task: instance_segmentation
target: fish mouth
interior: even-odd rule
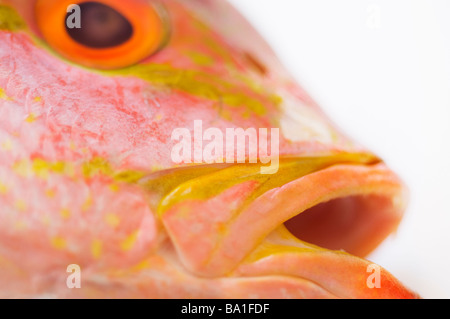
[[[158,173],[141,180],[141,186],[151,194],[149,201],[161,219],[182,264],[190,273],[202,278],[228,277],[255,280],[280,275],[294,285],[302,297],[314,297],[319,296],[353,298],[407,298],[416,297],[384,269],[380,270],[381,287],[372,287],[367,282],[372,263],[362,258],[372,251],[391,233],[396,230],[405,209],[405,189],[402,183],[379,158],[369,153],[337,153],[317,156],[281,159],[278,173],[271,175],[260,174],[260,165],[246,164],[225,164],[197,166]]]

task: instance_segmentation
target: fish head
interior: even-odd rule
[[[15,297],[262,298],[407,298],[418,297],[383,268],[363,259],[398,227],[406,206],[405,186],[380,158],[345,135],[327,116],[286,70],[267,43],[228,2],[220,0],[104,0],[98,1],[34,0],[0,0],[0,230],[0,296]]]

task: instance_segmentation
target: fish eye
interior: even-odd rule
[[[66,58],[76,63],[89,67],[101,69],[114,69],[126,67],[135,64],[157,52],[165,43],[169,33],[167,20],[163,8],[160,4],[142,0],[110,0],[88,1],[60,0],[37,0],[35,10],[37,24],[44,39],[54,50]]]
[[[88,47],[95,48],[108,48],[121,45],[130,39],[133,35],[133,27],[127,18],[111,7],[98,2],[86,2],[79,5],[80,15],[80,27],[76,27],[76,22],[73,22],[73,27],[66,22],[66,30],[71,38],[77,42]],[[72,13],[68,12],[66,16],[66,21],[70,21]]]

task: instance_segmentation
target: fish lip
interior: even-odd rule
[[[299,279],[306,282],[298,282],[300,291],[307,285],[309,289],[300,296],[303,298],[374,299],[419,299],[420,296],[406,287],[391,274],[380,266],[364,258],[365,253],[360,255],[348,252],[343,249],[332,249],[305,241],[297,237],[283,223],[262,240],[233,270],[229,275],[241,278],[254,278],[272,276],[283,276],[291,280],[293,284]],[[372,287],[369,282],[373,269],[379,270],[381,286]],[[385,233],[385,237],[396,228],[397,224],[394,219],[392,224],[393,228]],[[346,197],[339,197],[334,200],[339,200]],[[300,216],[303,212],[296,216]]]
[[[293,245],[296,240],[286,243],[286,238],[283,239],[285,245],[276,248],[287,250],[260,258],[256,256],[266,249],[269,242],[275,243],[277,236],[286,237],[286,231],[283,227],[279,227],[266,238],[229,276],[240,278],[250,278],[255,280],[272,276],[281,276],[289,280],[293,284],[297,284],[300,294],[292,294],[290,298],[300,298],[315,299],[319,298],[358,299],[421,299],[420,295],[406,287],[390,273],[380,266],[370,261],[347,253],[343,251],[335,251],[329,250],[297,240],[297,245]],[[378,284],[373,285],[372,277],[374,272],[379,276]]]
[[[172,179],[173,175],[179,173],[187,175],[187,178],[183,179],[171,184],[169,191],[165,190],[162,198],[158,197],[158,201],[152,203],[152,208],[156,211],[160,211],[160,207],[164,199],[179,188],[179,186],[189,180],[193,180],[209,173],[231,168],[246,167],[253,167],[260,168],[265,166],[261,164],[239,163],[216,163],[208,164],[204,163],[182,164],[172,168],[165,169],[150,173],[137,181],[138,185],[145,190],[156,190],[152,185],[155,181],[167,179]],[[338,157],[343,156],[342,159],[329,164],[328,166],[339,164],[353,163],[360,165],[375,165],[383,162],[380,158],[373,154],[368,152],[333,152],[304,156],[281,156],[278,163],[283,163],[283,161],[297,161],[310,160],[312,161],[330,157]],[[278,169],[275,173],[266,175],[277,176],[284,175]],[[349,161],[349,156],[352,157],[360,158],[360,161]],[[260,170],[254,170],[250,173],[255,175],[260,174]],[[289,179],[288,177],[286,184],[296,178]],[[202,170],[205,172],[199,173],[198,170]],[[326,168],[326,165],[320,168]]]

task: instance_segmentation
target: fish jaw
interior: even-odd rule
[[[372,160],[337,159],[322,167],[320,156],[331,157],[365,150],[342,134],[323,114],[303,90],[294,83],[265,44],[225,1],[185,1],[194,13],[209,24],[194,23],[181,3],[167,1],[178,27],[173,40],[165,51],[125,71],[107,73],[81,68],[57,57],[26,32],[0,31],[0,70],[9,76],[0,79],[0,106],[7,115],[1,121],[2,137],[10,140],[0,155],[0,178],[12,192],[2,195],[2,219],[14,216],[9,223],[1,223],[0,271],[1,295],[8,297],[67,297],[236,298],[415,297],[383,270],[380,289],[366,290],[367,261],[329,249],[324,252],[291,236],[280,244],[276,233],[284,231],[282,223],[294,232],[295,217],[330,201],[346,198],[357,208],[371,213],[363,219],[371,230],[358,235],[358,227],[352,227],[350,239],[344,236],[342,247],[359,256],[371,251],[388,233],[396,228],[404,209],[404,189],[397,177],[369,153],[360,157]],[[212,194],[198,188],[198,197],[179,197],[181,187],[195,187],[188,181],[161,195],[150,181],[155,175],[179,168],[170,159],[170,134],[176,127],[191,127],[194,120],[201,118],[207,127],[281,127],[281,156],[301,161],[312,156],[311,171],[261,192],[256,191],[262,182],[258,178],[245,180]],[[78,262],[83,268],[83,289],[70,291],[65,285],[67,264]],[[208,16],[213,9],[216,17],[232,16],[242,27],[242,32],[225,35],[226,26]],[[184,53],[198,50],[221,60],[213,66],[199,66]],[[26,1],[6,1],[20,9],[33,32],[33,11]],[[204,94],[221,85],[231,85],[233,94],[220,105],[217,95]],[[174,82],[181,74],[193,75],[186,80],[213,78],[212,82],[196,81],[196,87],[186,86],[186,81]],[[370,206],[380,207],[381,220],[367,223],[374,214]],[[68,204],[72,209],[70,214],[78,217],[75,227],[67,211],[59,210]],[[136,173],[131,180],[119,178],[125,169]],[[199,39],[213,45],[204,52],[200,49]],[[23,228],[18,215],[28,220],[31,229]],[[244,80],[238,83],[219,81],[242,76]],[[28,202],[15,201],[14,194],[21,199],[26,188]],[[312,242],[322,239],[328,244],[327,236],[318,236]],[[171,185],[170,178],[163,179],[163,184]],[[170,75],[155,79],[154,74]],[[232,177],[238,166],[230,168]],[[235,215],[237,206],[244,208]],[[211,185],[218,181],[214,174]],[[16,67],[11,75],[10,64]],[[304,245],[313,251],[301,250]],[[151,178],[139,178],[147,173]],[[201,167],[192,167],[198,173]]]
[[[250,200],[261,185],[259,181],[249,180],[236,185],[211,198],[200,200],[196,198],[188,199],[164,209],[161,219],[187,266],[192,271],[199,274],[212,276],[223,275],[230,271],[274,229],[305,211],[320,204],[339,199],[352,201],[350,207],[343,206],[323,219],[335,219],[337,225],[329,225],[329,229],[321,229],[319,224],[325,224],[330,221],[310,220],[300,220],[298,223],[307,229],[300,231],[300,236],[310,229],[301,223],[306,223],[318,233],[316,240],[333,246],[336,250],[343,249],[360,256],[365,256],[375,248],[385,237],[396,229],[402,217],[405,203],[403,189],[394,175],[382,163],[371,166],[354,166],[346,164],[336,164],[294,180],[284,185],[277,186]],[[343,238],[326,238],[329,231],[333,231]],[[341,218],[345,218],[346,213],[350,219],[347,225],[342,225]],[[339,226],[348,232],[339,231]]]
[[[417,297],[385,270],[381,271],[382,288],[372,289],[367,285],[368,267],[374,264],[362,258],[372,251],[390,234],[396,230],[406,208],[406,195],[404,186],[399,178],[388,169],[385,164],[369,154],[342,155],[311,159],[297,159],[293,161],[304,162],[294,169],[301,170],[308,166],[307,173],[284,184],[266,185],[271,183],[246,176],[245,181],[231,186],[206,199],[198,198],[202,185],[211,185],[214,180],[219,188],[223,180],[220,172],[201,177],[198,181],[189,181],[179,186],[162,200],[158,212],[183,266],[189,271],[201,278],[240,277],[247,278],[252,277],[285,276],[284,280],[292,280],[293,285],[315,286],[314,289],[300,289],[298,296],[314,298],[319,290],[337,298],[413,298]],[[284,174],[287,164],[282,162],[279,174]],[[235,168],[226,168],[231,175]]]

